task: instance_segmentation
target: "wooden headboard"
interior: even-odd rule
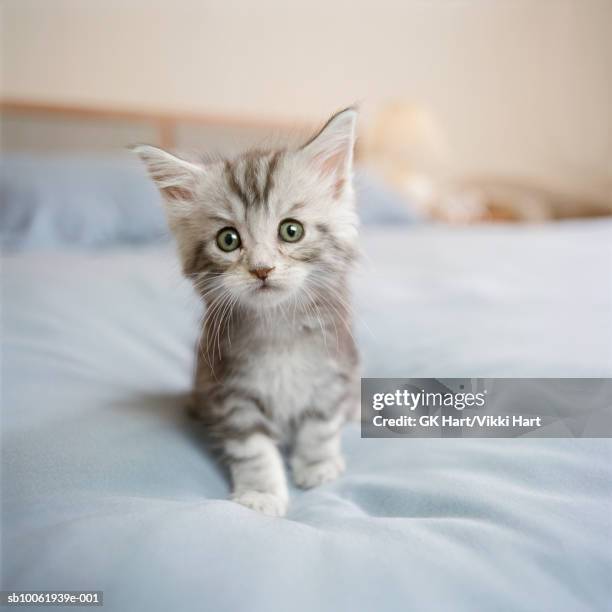
[[[212,150],[227,153],[249,146],[273,144],[280,139],[299,140],[305,137],[313,127],[301,121],[292,122],[268,119],[206,114],[142,111],[135,109],[110,108],[37,102],[25,100],[4,99],[0,101],[2,116],[0,127],[0,143],[4,152],[94,151],[109,151],[121,149],[131,144],[144,142],[170,149]]]

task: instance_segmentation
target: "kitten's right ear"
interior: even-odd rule
[[[177,202],[187,203],[193,200],[198,177],[202,175],[204,171],[202,167],[179,158],[159,148],[148,145],[137,145],[129,148],[139,156],[145,165],[149,174],[168,203]]]

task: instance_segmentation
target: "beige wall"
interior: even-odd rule
[[[611,185],[612,164],[612,0],[311,0],[299,3],[276,0],[241,1],[233,0],[5,0],[3,26],[3,95],[34,100],[304,119],[316,119],[353,100],[363,103],[366,123],[382,102],[400,97],[420,103],[433,112],[450,141],[455,170],[465,172],[488,172],[536,178],[587,193],[600,193]]]

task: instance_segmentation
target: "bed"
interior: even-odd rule
[[[293,490],[287,518],[271,519],[228,501],[227,477],[208,453],[204,433],[182,410],[191,383],[194,342],[201,310],[188,285],[180,277],[172,243],[158,238],[158,209],[129,214],[156,220],[146,231],[125,236],[117,219],[100,218],[98,200],[84,197],[81,184],[78,209],[62,195],[38,208],[19,200],[24,194],[10,182],[35,182],[21,160],[4,169],[3,225],[7,228],[2,265],[2,589],[102,590],[106,611],[227,610],[609,610],[612,599],[612,445],[608,439],[361,439],[358,423],[347,425],[342,438],[349,469],[338,481],[310,491]],[[410,222],[380,204],[379,223],[362,211],[364,259],[355,277],[356,331],[364,359],[364,375],[383,377],[609,377],[612,373],[612,223],[608,220],[566,222],[536,226],[500,225],[459,228]],[[43,197],[61,173],[54,171],[26,196]],[[143,202],[153,193],[139,183]],[[71,230],[57,237],[69,218]]]

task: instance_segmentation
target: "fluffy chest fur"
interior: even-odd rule
[[[248,346],[244,347],[250,353],[245,362],[245,367],[233,375],[233,382],[240,382],[265,399],[265,403],[271,418],[277,422],[284,422],[294,419],[304,410],[317,404],[317,397],[326,381],[329,377],[329,373],[337,368],[336,364],[325,351],[324,345],[320,338],[310,330],[305,330],[297,336],[288,326],[280,325],[287,333],[285,338],[281,332],[252,348]]]
[[[327,418],[336,415],[345,416],[350,405],[355,402],[358,391],[357,352],[350,333],[350,319],[320,306],[316,317],[307,313],[278,312],[276,317],[258,320],[248,317],[230,321],[223,337],[212,343],[217,353],[212,353],[210,344],[202,348],[199,355],[196,389],[201,411],[214,428],[214,421],[226,419],[229,412],[218,408],[226,396],[239,395],[244,396],[244,403],[250,402],[281,439],[286,440],[295,425],[306,416],[313,415]],[[209,331],[208,338],[217,335]]]

